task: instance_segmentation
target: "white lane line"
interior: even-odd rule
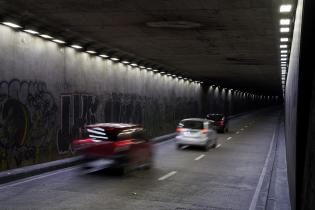
[[[268,161],[270,158],[271,153],[273,145],[273,144],[275,137],[276,129],[274,129],[273,138],[272,136],[272,141],[270,143],[268,154],[265,160],[265,162],[260,176],[259,181],[258,183],[254,194],[250,205],[249,210],[255,210],[256,208],[257,203],[259,196],[259,194],[261,190],[264,178],[265,178],[268,165]]]
[[[0,185],[0,190],[3,189],[10,187],[16,186],[21,184],[29,182],[40,179],[51,176],[62,173],[66,172],[71,171],[78,168],[78,166],[74,166],[74,167],[63,169],[58,171],[54,173],[51,173],[43,175],[38,175],[33,178],[26,178],[26,180],[13,183],[14,184],[5,184],[1,186]]]
[[[173,171],[163,176],[158,179],[160,181],[164,180],[176,174],[177,172],[178,171]]]
[[[204,156],[205,158],[205,155],[201,155],[197,157],[193,160],[199,160],[203,158]]]
[[[228,137],[227,140],[233,139],[232,138],[232,137]]]
[[[245,125],[244,127],[247,128],[249,126]]]
[[[218,144],[215,148],[219,148],[221,145],[222,144]]]
[[[242,131],[244,131],[244,128],[239,129]]]
[[[236,134],[239,134],[241,132],[237,131]]]

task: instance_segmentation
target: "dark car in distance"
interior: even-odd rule
[[[222,133],[228,132],[229,126],[228,120],[226,116],[224,114],[212,113],[206,116],[207,119],[213,121],[213,128],[219,132]]]
[[[137,168],[142,167],[147,169],[151,167],[152,161],[152,146],[148,139],[145,136],[143,127],[134,124],[112,123],[99,123],[97,124],[87,125],[81,129],[80,138],[72,142],[72,149],[77,153],[84,155],[89,160],[96,160],[105,159],[111,161],[110,168],[115,169],[118,173],[122,174]]]

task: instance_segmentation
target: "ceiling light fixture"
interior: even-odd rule
[[[287,45],[280,45],[280,48],[284,49],[282,48],[287,48],[289,46]]]
[[[280,38],[280,42],[288,42],[290,40],[287,38],[282,37],[284,38]]]
[[[64,41],[57,39],[53,39],[52,41],[59,44],[65,44],[65,41]]]
[[[41,34],[40,37],[47,39],[52,39],[54,38],[46,34]]]
[[[38,32],[30,29],[25,29],[27,30],[23,30],[23,31],[33,35],[40,34]]]
[[[110,56],[103,54],[98,55],[103,58],[108,58]]]
[[[281,27],[280,30],[281,33],[286,33],[290,31],[289,27]]]
[[[78,45],[71,45],[71,47],[77,49],[81,49],[82,47]]]
[[[290,19],[280,19],[280,25],[290,25]]]
[[[12,28],[23,28],[21,26],[11,22],[2,22],[3,24]]]
[[[292,5],[290,4],[284,4],[286,5],[281,5],[279,9],[280,12],[282,13],[286,13],[291,12],[292,9]]]
[[[279,52],[284,53],[288,53],[288,50],[282,50]]]
[[[114,61],[118,61],[119,59],[115,57],[111,57],[110,60]]]
[[[96,51],[91,50],[87,50],[86,53],[92,54],[96,54]]]

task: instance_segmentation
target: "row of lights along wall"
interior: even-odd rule
[[[165,71],[163,70],[153,69],[152,67],[148,67],[143,65],[141,65],[135,62],[129,62],[131,61],[121,59],[117,57],[113,57],[101,52],[97,52],[96,50],[90,49],[84,49],[80,44],[76,43],[68,43],[65,41],[61,39],[54,38],[54,37],[48,34],[43,34],[30,28],[24,28],[16,23],[7,21],[3,21],[2,24],[16,30],[22,31],[35,36],[38,36],[48,41],[50,41],[54,42],[59,45],[61,45],[75,49],[87,53],[91,55],[98,56],[104,59],[109,59],[114,62],[119,62],[125,65],[130,65],[130,66],[135,68],[137,67],[144,70],[150,71],[163,75],[170,76],[174,78],[181,79],[187,81],[191,82],[190,83],[200,84],[204,83],[201,81],[195,81],[192,79],[178,75],[173,74]],[[277,100],[279,96],[274,96],[258,95],[254,94],[226,88],[221,88],[226,91],[233,92],[236,94],[246,96],[251,96],[252,98],[265,99]],[[212,88],[220,88],[220,86],[211,85]]]
[[[281,33],[280,42],[280,54],[281,74],[281,80],[283,93],[283,97],[285,94],[285,88],[289,62],[289,55],[290,53],[292,36],[289,35],[292,34],[293,28],[293,21],[292,11],[293,9],[291,4],[284,4],[280,6],[279,10],[280,14],[280,23],[279,21],[280,27],[280,35]]]

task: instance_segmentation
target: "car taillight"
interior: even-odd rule
[[[181,132],[185,130],[182,128],[178,128],[177,127],[176,132]]]
[[[208,131],[208,129],[202,129],[200,131],[202,134],[206,134]]]
[[[132,143],[132,140],[124,140],[120,141],[114,142],[114,151],[116,152],[120,152],[124,151],[129,150]]]
[[[73,143],[75,145],[83,144],[88,143],[92,143],[95,141],[93,139],[89,138],[85,139],[74,140]]]
[[[223,120],[219,120],[221,121],[218,121],[219,126],[220,125],[224,125],[224,121]]]

